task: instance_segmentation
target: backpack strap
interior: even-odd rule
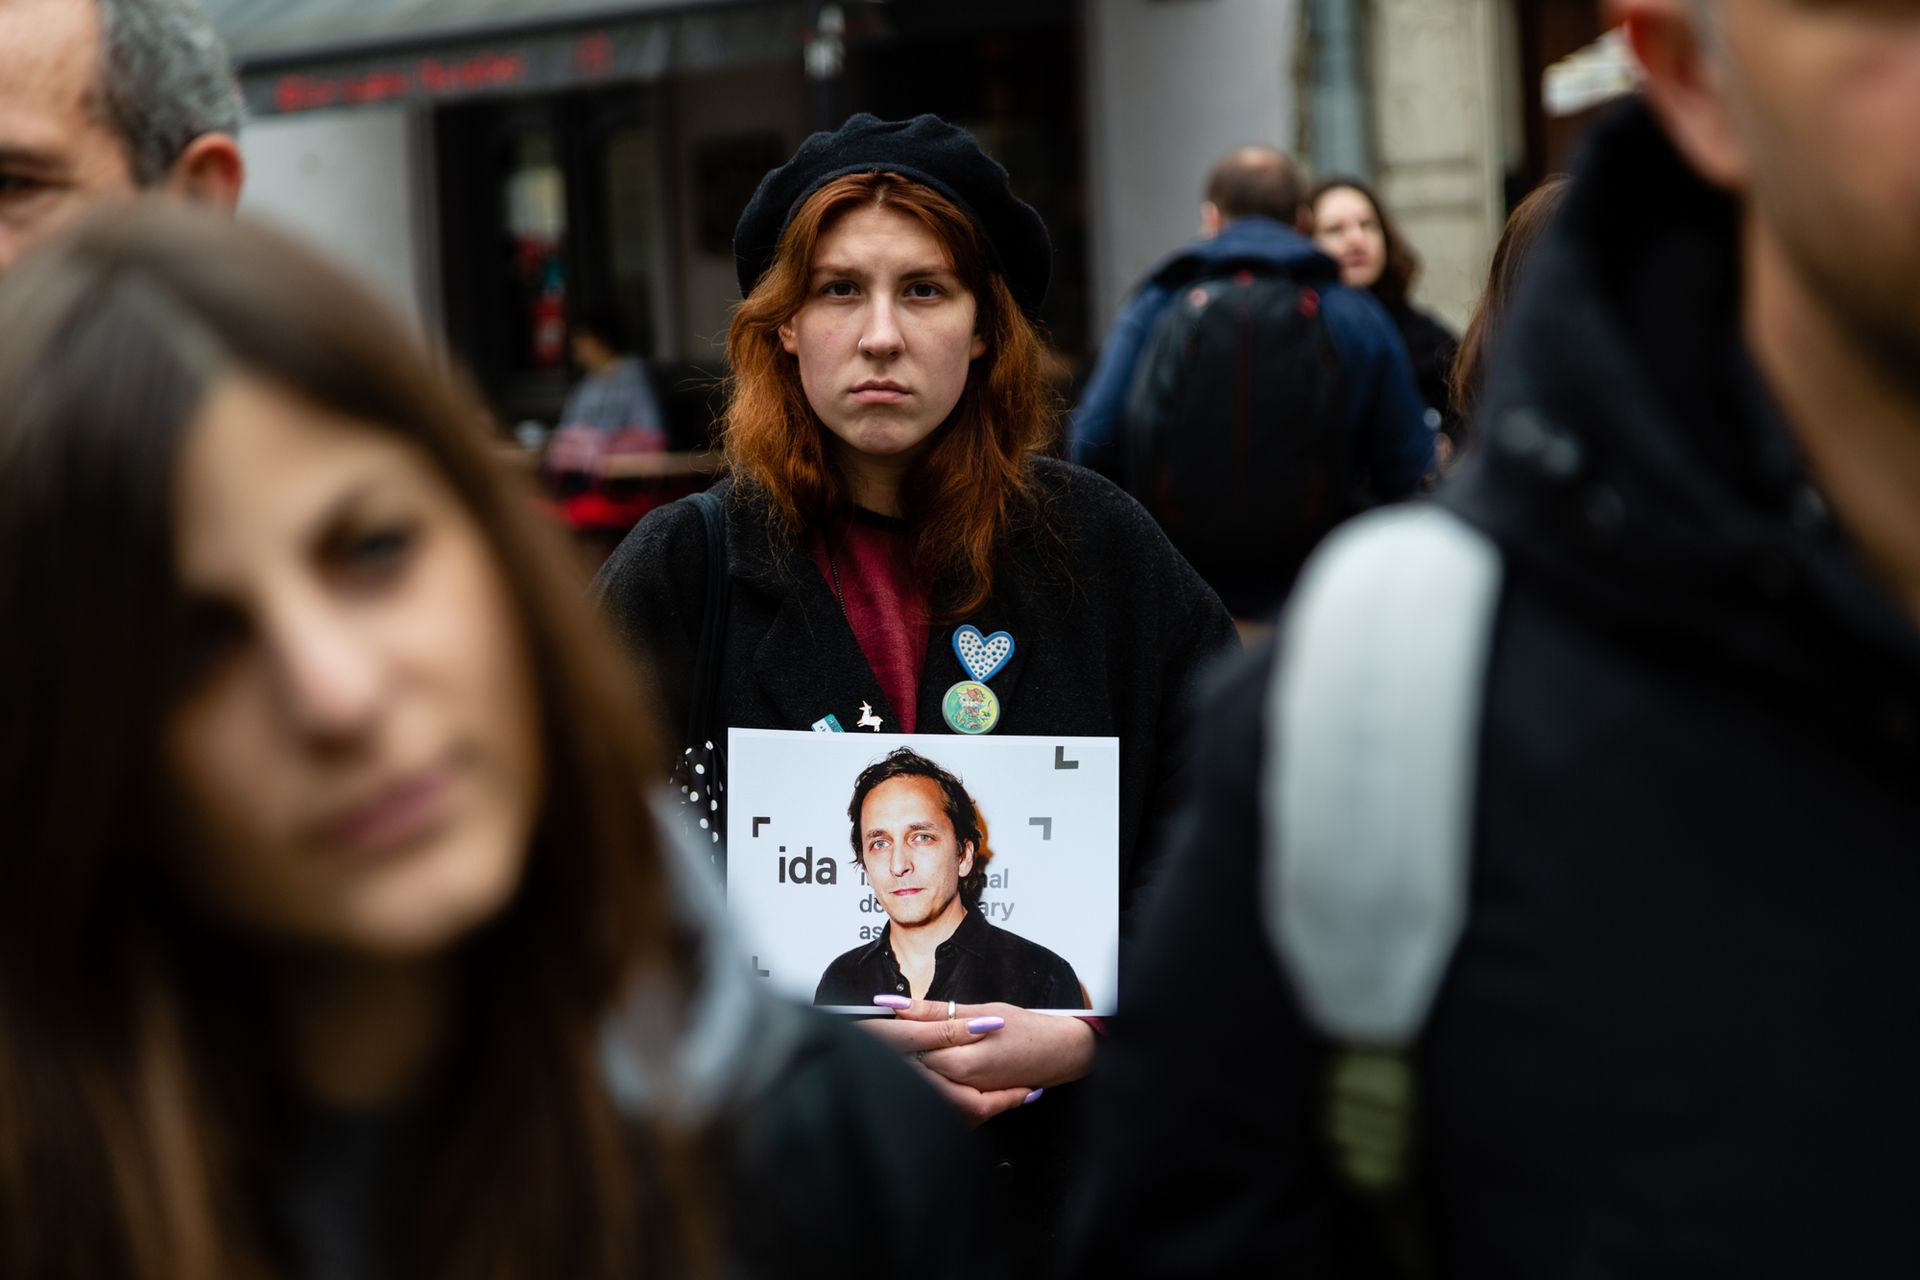
[[[730,587],[724,501],[710,490],[693,493],[686,498],[699,512],[704,522],[707,552],[707,581],[701,635],[696,653],[689,709],[688,743],[696,747],[713,737]]]
[[[1379,1249],[1404,1277],[1428,1277],[1436,1273],[1416,1155],[1418,1088],[1411,1056],[1462,930],[1466,913],[1485,677],[1501,582],[1501,557],[1491,540],[1440,507],[1424,504],[1374,512],[1338,528],[1308,565],[1285,616],[1270,698],[1263,791],[1262,905],[1265,924],[1307,1016],[1332,1043],[1325,1082],[1323,1133],[1334,1170],[1371,1216]]]
[[[1421,504],[1378,511],[1336,529],[1309,564],[1284,618],[1275,679],[1271,682],[1263,797],[1263,907],[1267,928],[1311,1020],[1334,1040],[1403,1048],[1417,1039],[1464,922],[1484,681],[1501,579],[1500,555],[1492,541],[1437,505]]]
[[[1308,287],[1339,283],[1338,266],[1331,259],[1319,254],[1305,256],[1289,261],[1277,261],[1270,255],[1249,253],[1244,255],[1215,257],[1203,257],[1187,254],[1177,256],[1160,266],[1149,279],[1151,283],[1170,291],[1203,281],[1228,278],[1243,271],[1259,276],[1287,276]]]

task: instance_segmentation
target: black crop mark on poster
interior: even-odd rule
[[[1034,817],[1029,819],[1029,826],[1037,826],[1041,828],[1043,841],[1050,841],[1053,821],[1052,817]]]
[[[1054,766],[1056,770],[1079,769],[1079,761],[1070,761],[1065,758],[1065,745],[1057,745]]]
[[[756,976],[764,978],[770,978],[770,971],[759,967],[760,963],[757,955],[753,955],[752,960],[753,970]]]
[[[759,835],[761,826],[771,822],[771,818],[757,816],[752,819],[752,829],[751,838],[757,839]]]

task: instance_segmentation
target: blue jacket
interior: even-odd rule
[[[1126,399],[1139,358],[1173,293],[1166,279],[1198,279],[1210,274],[1210,264],[1256,259],[1307,274],[1337,276],[1337,268],[1305,237],[1274,220],[1249,216],[1229,223],[1217,236],[1193,243],[1164,261],[1131,296],[1117,319],[1071,420],[1070,433],[1073,460],[1111,474],[1115,468],[1117,439]],[[1320,286],[1323,316],[1347,378],[1347,402],[1372,493],[1383,501],[1411,495],[1434,464],[1434,433],[1428,425],[1408,354],[1390,317],[1370,294],[1331,282]]]

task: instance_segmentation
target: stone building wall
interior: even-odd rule
[[[1376,187],[1426,265],[1414,296],[1457,326],[1465,323],[1483,286],[1490,256],[1504,218],[1503,177],[1512,145],[1510,0],[1366,0]]]

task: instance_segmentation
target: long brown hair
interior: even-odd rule
[[[961,282],[974,295],[985,353],[972,364],[963,393],[950,418],[904,480],[900,506],[910,514],[913,570],[933,587],[935,609],[945,618],[975,609],[992,592],[995,546],[1034,497],[1026,462],[1050,443],[1058,421],[1054,394],[1045,372],[1043,343],[1019,308],[968,215],[938,192],[893,173],[848,175],[829,183],[803,203],[783,234],[774,262],[735,312],[728,332],[729,400],[723,426],[725,456],[735,476],[766,496],[775,519],[791,534],[843,517],[851,504],[845,480],[829,462],[823,428],[806,399],[795,360],[781,349],[778,332],[806,300],[814,253],[821,237],[838,219],[859,208],[888,208],[918,220],[942,243]]]
[[[1322,197],[1332,191],[1343,188],[1353,190],[1368,201],[1382,230],[1385,250],[1385,259],[1381,275],[1369,289],[1389,311],[1397,311],[1406,306],[1422,266],[1421,260],[1371,188],[1358,178],[1343,175],[1328,178],[1315,185],[1308,197],[1307,207],[1315,212]]]
[[[1561,204],[1570,180],[1564,173],[1549,176],[1514,208],[1504,227],[1493,254],[1487,287],[1464,333],[1449,375],[1448,388],[1456,412],[1465,420],[1475,413],[1484,385],[1486,369],[1495,350],[1523,274],[1535,248]]]
[[[167,1278],[262,1276],[279,1272],[261,1187],[272,1185],[292,1099],[252,949],[188,906],[167,875],[180,834],[162,752],[162,725],[172,706],[181,605],[171,551],[174,460],[212,385],[238,369],[408,441],[439,468],[486,534],[520,616],[541,705],[546,791],[522,885],[504,914],[462,945],[464,996],[432,1095],[392,1258],[404,1275],[630,1275],[647,1265],[698,1266],[703,1215],[702,1138],[638,1130],[618,1117],[599,1069],[598,1028],[634,975],[651,972],[684,990],[690,963],[673,940],[661,853],[641,788],[658,764],[619,658],[593,627],[573,558],[490,454],[476,400],[431,367],[408,333],[365,291],[310,254],[262,230],[156,204],[112,213],[18,267],[0,287],[0,654],[10,687],[0,725],[0,838],[7,889],[0,893],[0,1275]]]

